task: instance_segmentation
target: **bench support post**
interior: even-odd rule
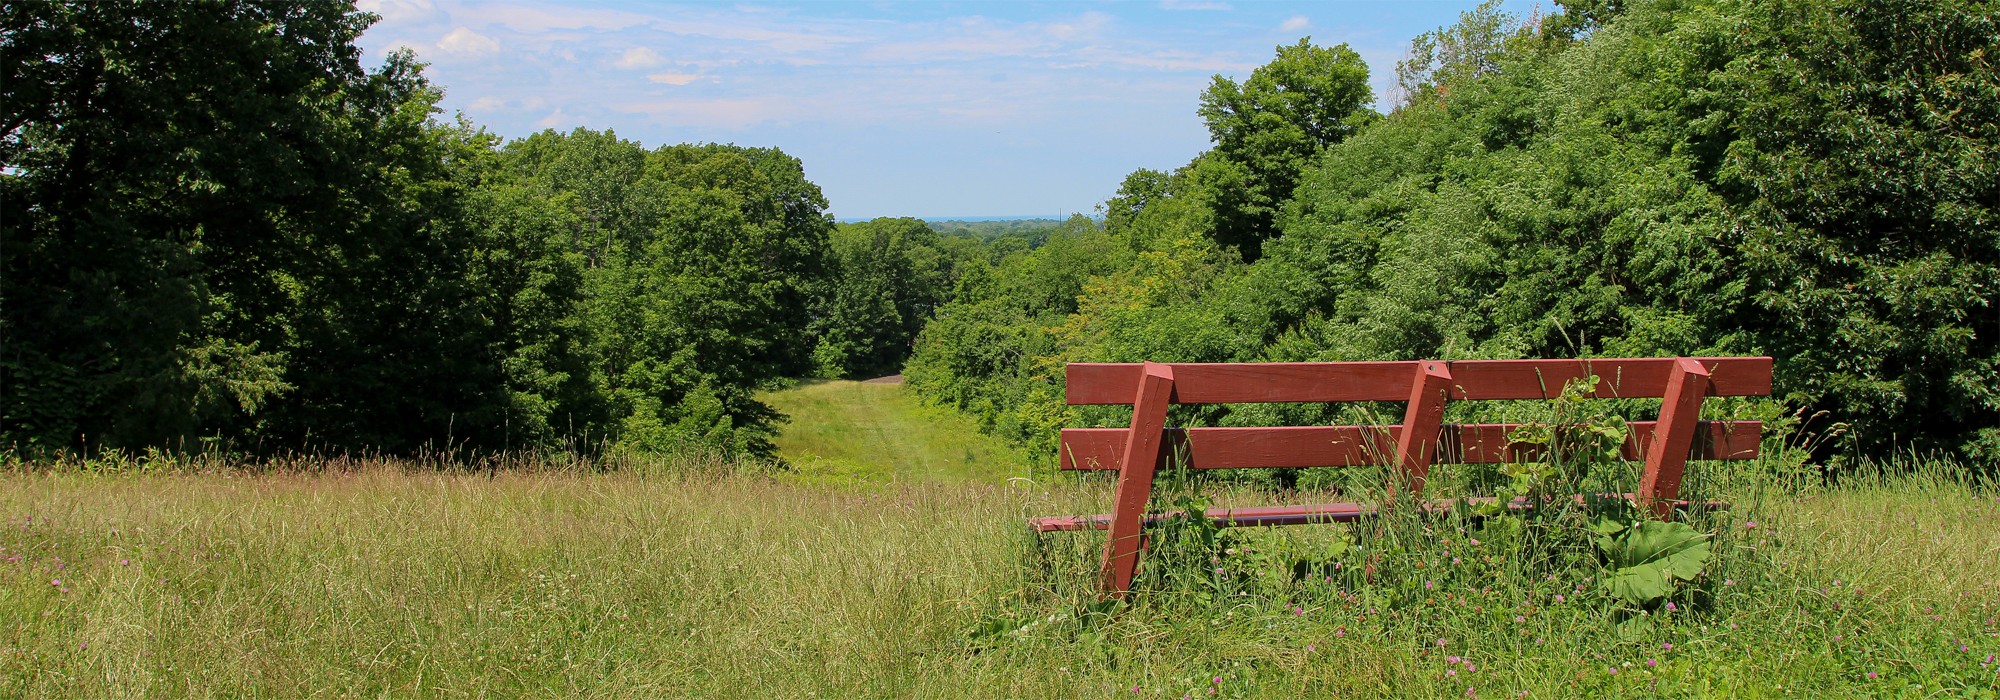
[[[1165,364],[1146,362],[1133,405],[1134,412],[1120,466],[1114,506],[1100,572],[1101,590],[1111,598],[1123,598],[1131,586],[1142,547],[1143,520],[1164,439],[1164,427],[1167,410],[1174,388],[1172,368]]]
[[[1662,407],[1650,446],[1645,455],[1644,469],[1637,499],[1642,508],[1649,508],[1656,517],[1665,520],[1671,517],[1674,502],[1678,497],[1684,468],[1691,451],[1703,398],[1709,387],[1710,374],[1699,362],[1685,357],[1677,359],[1669,373]]]
[[[1448,393],[1453,380],[1446,363],[1441,361],[1422,361],[1418,365],[1397,445],[1396,463],[1402,472],[1411,494],[1422,495],[1427,478],[1428,470],[1436,456],[1443,412]]]

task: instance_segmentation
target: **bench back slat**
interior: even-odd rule
[[[1170,363],[1175,379],[1174,404],[1407,401],[1418,362],[1281,363]],[[1637,359],[1473,360],[1446,362],[1453,380],[1449,400],[1508,400],[1552,398],[1569,382],[1595,373],[1601,380],[1596,398],[1640,397],[1661,398],[1676,358],[1641,358]],[[1131,404],[1143,369],[1139,363],[1072,363],[1067,366],[1066,400],[1069,405]],[[1692,358],[1710,371],[1709,396],[1769,396],[1772,390],[1772,359],[1768,357],[1733,357],[1725,358]]]
[[[1191,469],[1209,469],[1362,466],[1393,462],[1396,426],[1305,426],[1301,427],[1238,427],[1167,429],[1161,462],[1176,454],[1186,454]],[[1444,464],[1473,464],[1536,460],[1542,452],[1538,444],[1511,444],[1507,438],[1518,424],[1443,425],[1439,441],[1441,448],[1432,462]],[[1082,471],[1119,470],[1128,428],[1070,428],[1061,431],[1061,469]],[[1691,460],[1744,460],[1757,458],[1762,424],[1757,421],[1703,421],[1698,424]],[[1655,421],[1633,421],[1623,450],[1625,460],[1640,460],[1653,440]]]

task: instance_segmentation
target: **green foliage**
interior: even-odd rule
[[[1133,254],[1091,282],[1074,318],[1034,325],[1064,328],[1044,354],[1023,354],[981,376],[1022,375],[1062,361],[1300,361],[1767,354],[1775,357],[1777,398],[1802,412],[1852,426],[1847,443],[1821,443],[1822,450],[1946,449],[1988,462],[2000,451],[2000,311],[2000,168],[2000,10],[1968,0],[1913,0],[1882,7],[1856,2],[1802,4],[1760,0],[1569,2],[1563,14],[1523,21],[1488,4],[1419,39],[1399,73],[1406,101],[1387,117],[1343,132],[1312,131],[1263,101],[1302,60],[1327,79],[1348,75],[1335,51],[1292,46],[1241,87],[1220,79],[1201,99],[1218,146],[1175,172],[1134,172],[1105,207],[1107,232]],[[1065,411],[1054,392],[984,391],[976,378],[921,383],[958,389],[951,402],[988,415],[1049,415]],[[1248,406],[1206,410],[1177,418],[1204,423],[1321,422],[1334,417],[1321,408]],[[1240,222],[1263,209],[1276,209],[1271,229]],[[1642,419],[1650,408],[1622,405],[1619,415]],[[1730,403],[1714,411],[1764,411]],[[1195,242],[1220,241],[1220,254]]]
[[[812,325],[816,338],[814,361],[820,375],[831,377],[869,377],[899,372],[918,334],[934,310],[950,295],[956,262],[952,251],[947,249],[937,233],[922,221],[911,218],[880,218],[868,222],[842,225],[833,234],[831,244],[833,270],[826,289],[816,296]]]
[[[22,2],[0,10],[6,52],[0,166],[0,442],[27,451],[194,448],[218,442],[265,454],[290,450],[536,450],[566,447],[766,453],[774,413],[749,396],[758,384],[810,368],[810,347],[798,342],[827,263],[825,201],[796,160],[774,150],[712,145],[644,149],[607,133],[541,134],[506,145],[468,124],[437,121],[439,94],[407,51],[368,71],[353,41],[374,18],[339,4],[215,1],[167,4]]]
[[[1294,45],[1277,47],[1276,59],[1257,69],[1241,84],[1217,74],[1201,98],[1200,114],[1214,142],[1213,160],[1197,161],[1229,173],[1214,176],[1227,184],[1210,191],[1227,197],[1218,211],[1213,236],[1220,245],[1239,249],[1246,260],[1257,260],[1263,240],[1273,235],[1274,216],[1291,194],[1301,170],[1323,149],[1346,139],[1377,116],[1365,106],[1373,100],[1366,63],[1345,44],[1329,48],[1311,45],[1309,36]]]
[[[581,289],[568,324],[578,328],[591,389],[577,409],[577,426],[628,449],[659,451],[694,449],[730,454],[769,454],[774,412],[750,396],[755,388],[779,377],[804,373],[811,364],[810,344],[795,342],[811,320],[811,306],[826,271],[831,223],[823,213],[827,203],[796,160],[776,150],[714,145],[669,146],[649,151],[612,133],[579,129],[569,134],[545,132],[508,144],[501,154],[515,177],[542,199],[564,207],[575,228],[567,255],[582,264]]]
[[[1613,596],[1632,606],[1647,606],[1672,596],[1677,584],[1697,580],[1711,556],[1710,536],[1685,523],[1648,520],[1630,525],[1610,520],[1601,520],[1591,531],[1597,535],[1594,541],[1605,560],[1606,574],[1602,584]]]

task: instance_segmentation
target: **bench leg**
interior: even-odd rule
[[[1685,465],[1690,454],[1703,398],[1709,387],[1710,373],[1696,361],[1688,358],[1678,358],[1669,374],[1662,407],[1650,447],[1647,451],[1637,501],[1661,520],[1670,519],[1673,509],[1673,501],[1677,499]]]
[[[1170,365],[1147,362],[1144,366],[1144,374],[1133,403],[1134,412],[1119,472],[1114,506],[1100,572],[1100,587],[1108,597],[1123,598],[1131,586],[1143,543],[1142,534],[1143,520],[1163,442],[1165,417],[1173,389],[1173,377]]]
[[[1429,468],[1436,456],[1443,411],[1453,377],[1444,361],[1425,361],[1419,363],[1397,445],[1396,464],[1401,470],[1411,494],[1420,496],[1423,492]]]

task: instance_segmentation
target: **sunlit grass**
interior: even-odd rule
[[[1622,636],[1584,569],[1550,582],[1471,572],[1393,608],[1362,591],[1282,575],[1280,555],[1339,534],[1336,526],[1249,530],[1225,565],[1238,582],[1205,601],[1163,590],[1110,610],[1093,609],[1089,589],[1099,538],[1091,533],[1026,534],[1021,517],[1101,509],[1103,486],[941,485],[855,489],[793,484],[754,474],[534,472],[439,473],[368,462],[328,473],[11,473],[0,484],[0,697],[258,696],[929,697],[1121,697],[1465,696],[1740,696],[1975,695],[1995,689],[2000,632],[2000,502],[1993,491],[1925,473],[1762,497],[1753,529],[1736,524],[1730,580],[1710,606],[1667,615],[1656,629]],[[1439,530],[1438,548],[1470,559],[1490,555]]]
[[[832,484],[941,483],[994,483],[1031,474],[1028,460],[993,437],[980,433],[968,416],[923,405],[900,384],[877,384],[837,380],[808,383],[759,396],[790,419],[774,442],[794,470],[783,478],[800,483]]]

